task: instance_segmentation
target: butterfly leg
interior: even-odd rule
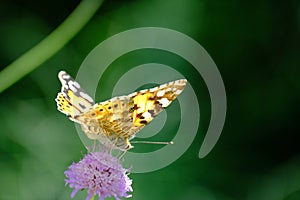
[[[123,151],[123,152],[119,157],[119,159],[122,159],[123,157],[129,149],[132,149],[134,147],[129,143],[128,139],[124,140],[126,141],[127,147],[121,151]]]
[[[127,151],[128,150],[124,150],[120,156],[119,155],[119,160],[123,158]]]
[[[111,154],[114,148],[112,147],[116,147],[117,141],[118,141],[118,137],[116,137],[110,146],[109,154],[110,153]]]
[[[96,150],[96,138],[93,143],[93,152],[97,151]]]

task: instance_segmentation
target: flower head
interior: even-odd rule
[[[119,197],[132,197],[126,193],[132,191],[132,186],[131,188],[132,180],[128,176],[128,170],[123,168],[119,162],[118,158],[112,156],[111,154],[103,152],[90,152],[84,156],[84,158],[77,163],[72,163],[70,167],[64,172],[67,177],[66,182],[70,187],[74,189],[71,195],[72,199],[79,190],[88,189],[88,195],[86,200],[90,200],[94,196],[98,194],[100,200],[102,200],[106,197],[112,196],[119,200]]]

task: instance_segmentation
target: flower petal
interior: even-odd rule
[[[78,189],[74,189],[71,194],[71,198],[75,198],[74,197],[78,191]]]

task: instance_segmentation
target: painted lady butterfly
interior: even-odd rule
[[[87,137],[94,140],[98,140],[104,145],[113,147],[125,151],[133,147],[129,141],[131,139],[146,125],[175,99],[182,92],[186,85],[187,81],[186,79],[182,79],[171,82],[149,89],[147,89],[132,93],[128,95],[115,97],[104,102],[96,103],[94,101],[80,86],[71,76],[64,71],[60,71],[58,75],[59,79],[62,84],[61,92],[57,96],[56,100],[57,104],[57,109],[68,116],[70,120],[80,124]]]

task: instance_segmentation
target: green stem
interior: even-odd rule
[[[83,0],[72,13],[67,17],[63,23],[59,26],[50,34],[44,39],[13,62],[0,72],[0,93],[32,71],[47,60],[56,53],[69,41],[76,35],[91,18],[96,12],[104,0]]]

